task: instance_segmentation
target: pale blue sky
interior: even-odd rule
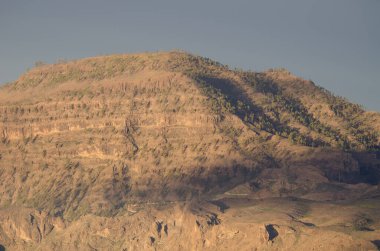
[[[380,0],[236,0],[193,0],[189,1],[175,0],[138,0],[134,1],[90,0],[0,0],[0,83],[14,80],[37,60],[53,63],[60,59],[73,59],[105,54],[181,49],[211,58],[234,67],[259,71],[274,67],[283,67],[300,76],[309,79],[339,95],[344,96],[355,102],[362,104],[370,110],[380,110]]]

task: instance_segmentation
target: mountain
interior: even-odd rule
[[[179,51],[105,56],[35,67],[13,82],[0,87],[0,242],[6,250],[155,250],[225,250],[235,246],[240,249],[278,250],[375,249],[379,246],[380,219],[376,212],[380,209],[379,191],[380,165],[380,114],[366,111],[361,107],[283,69],[273,69],[263,72],[250,72],[235,70],[209,59]]]

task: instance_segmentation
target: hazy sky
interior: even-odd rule
[[[362,104],[369,109],[380,111],[380,0],[245,0],[171,0],[102,1],[98,0],[0,0],[0,84],[15,79],[38,60],[53,63],[60,59],[71,59],[106,54],[181,49],[214,59],[230,66],[259,71],[274,67],[284,67],[295,73],[355,102]]]

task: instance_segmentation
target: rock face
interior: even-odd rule
[[[352,235],[331,229],[309,229],[300,223],[298,218],[288,216],[288,220],[301,226],[297,229],[284,221],[260,222],[252,219],[240,224],[237,215],[241,211],[244,218],[249,219],[247,209],[241,209],[239,202],[230,203],[224,221],[216,208],[208,209],[217,199],[226,198],[238,200],[289,197],[322,202],[329,200],[356,200],[377,196],[380,164],[379,143],[380,114],[364,111],[361,107],[336,96],[310,82],[296,77],[284,70],[270,70],[262,73],[235,71],[211,60],[181,52],[157,53],[98,57],[34,68],[12,83],[0,87],[0,162],[0,244],[11,249],[45,249],[116,250],[167,249],[212,250],[239,244],[241,249],[308,249],[300,239],[304,230],[326,239],[324,247],[362,249],[373,247],[376,240],[352,240]],[[371,217],[371,224],[379,224]],[[327,239],[332,230],[334,237]],[[318,246],[318,241],[308,238]]]

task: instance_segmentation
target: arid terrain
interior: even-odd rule
[[[277,250],[380,250],[380,113],[366,111],[361,107],[333,94],[310,81],[299,78],[284,69],[271,69],[264,72],[252,72],[233,69],[209,59],[179,51],[103,56],[39,66],[28,71],[15,81],[0,87],[0,250]]]

